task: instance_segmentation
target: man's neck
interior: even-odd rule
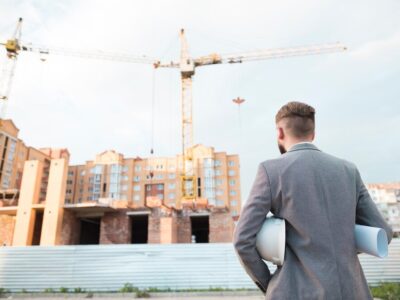
[[[291,143],[290,147],[289,145],[287,150],[288,151],[294,146],[300,144],[308,143],[312,143],[312,140],[301,140],[303,141],[298,141]]]

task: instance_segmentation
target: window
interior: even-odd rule
[[[223,180],[221,179],[217,179],[216,181],[216,185],[222,185],[223,184]]]
[[[235,171],[233,170],[229,170],[228,173],[229,176],[235,176]]]
[[[235,196],[236,195],[236,191],[235,190],[231,190],[230,193],[231,196]]]
[[[128,176],[127,175],[123,175],[121,178],[121,179],[126,181],[127,179],[128,181]]]
[[[238,214],[236,210],[233,210],[231,214],[233,216],[237,216]]]
[[[93,192],[97,193],[101,193],[100,192],[101,185],[98,183],[97,183],[93,185]]]
[[[128,187],[128,185],[124,184],[126,185],[122,185],[121,187],[122,191],[127,191]]]
[[[169,199],[171,200],[175,198],[175,193],[169,193],[168,196]]]
[[[230,202],[231,206],[236,206],[237,205],[237,201],[235,200],[231,200]]]
[[[146,189],[147,191],[151,191],[151,185],[146,185]]]
[[[164,199],[164,195],[160,193],[161,194],[157,194],[157,197],[160,199]]]
[[[135,171],[139,172],[140,170],[141,172],[141,166],[139,165],[135,165]]]
[[[139,194],[135,194],[133,197],[133,200],[136,201],[140,201],[140,195]]]
[[[74,172],[72,171],[68,171],[68,176],[73,176],[74,174]]]
[[[168,186],[169,189],[175,189],[175,183],[169,183]]]
[[[134,185],[133,187],[134,191],[140,191],[140,185]]]
[[[122,168],[122,172],[128,172],[129,168],[128,166],[123,166]]]
[[[231,167],[235,166],[235,162],[233,160],[229,160],[231,161],[228,161],[228,166]]]
[[[216,160],[215,159],[214,166],[218,167],[216,166],[221,166],[222,164],[220,160]]]
[[[139,182],[140,180],[140,176],[134,176],[133,181],[135,182]]]
[[[223,190],[218,189],[216,192],[216,195],[223,195]]]
[[[156,174],[155,177],[155,179],[163,179],[163,175],[161,174]]]
[[[82,176],[84,176],[86,174],[85,170],[82,170],[80,174]]]
[[[169,173],[168,176],[169,179],[175,179],[176,177],[175,173]]]
[[[229,179],[229,184],[230,186],[234,186],[235,184],[235,180],[231,179],[230,181]]]
[[[222,172],[221,174],[221,170],[217,169],[215,172],[216,177],[217,176],[221,176]]]
[[[224,200],[218,199],[216,201],[216,205],[219,206],[223,206],[224,204]]]
[[[164,188],[163,184],[158,184],[157,186],[157,190],[163,190]]]
[[[102,172],[102,166],[100,165],[96,165],[90,169],[90,173],[95,174],[101,174]]]

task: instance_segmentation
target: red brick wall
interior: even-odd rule
[[[129,216],[126,214],[126,210],[121,210],[121,211],[109,213],[105,213],[101,220],[100,237],[100,244],[127,244],[131,242],[131,224]]]
[[[183,212],[182,212],[178,215],[177,222],[177,242],[180,243],[191,243],[191,223],[189,215]]]
[[[80,232],[80,222],[78,218],[76,218],[74,213],[65,209],[64,210],[63,217],[62,230],[61,234],[60,243],[62,245],[74,245],[79,244]]]
[[[13,235],[15,223],[15,216],[4,215],[0,215],[0,247],[4,245],[9,246],[13,245],[12,244]]]
[[[215,211],[211,213],[209,219],[210,232],[209,237],[209,242],[211,243],[232,242],[234,224],[231,216],[229,211]]]
[[[152,213],[152,214],[149,215],[148,232],[148,243],[152,244],[155,243],[160,243],[160,218]]]

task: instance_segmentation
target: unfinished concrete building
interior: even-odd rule
[[[0,244],[5,245],[64,245],[87,244],[166,243],[184,243],[231,242],[235,222],[238,218],[241,205],[239,159],[237,155],[229,155],[224,152],[215,152],[213,148],[197,145],[193,147],[193,164],[196,176],[196,198],[192,201],[182,201],[182,188],[180,179],[182,164],[182,156],[158,158],[126,158],[121,154],[111,150],[99,154],[92,160],[82,165],[68,165],[70,155],[66,149],[34,148],[25,146],[18,138],[18,130],[11,120],[3,120],[0,135],[0,152],[2,156],[0,172]]]

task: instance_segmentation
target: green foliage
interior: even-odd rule
[[[8,292],[9,294],[9,290],[8,290],[4,288],[0,288],[0,298],[6,297],[5,296]]]
[[[371,287],[371,292],[374,297],[379,298],[385,300],[396,300],[400,299],[400,283],[383,283],[380,285],[375,287]]]
[[[73,292],[76,293],[84,293],[85,291],[85,290],[79,287],[78,288],[74,288]]]
[[[61,292],[59,293],[68,293],[68,288],[64,287],[60,287],[59,291]]]
[[[45,288],[43,292],[46,293],[54,293],[55,292],[53,288],[46,288],[46,290]]]
[[[138,292],[140,290],[136,287],[135,287],[130,283],[125,283],[123,287],[119,290],[121,291],[119,292],[126,293]]]
[[[143,291],[139,290],[137,291],[136,292],[136,298],[150,298],[150,294],[146,291]]]

